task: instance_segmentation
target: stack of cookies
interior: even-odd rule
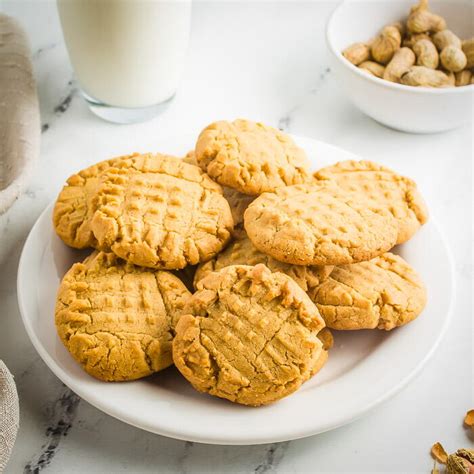
[[[108,381],[138,380],[173,364],[197,390],[242,404],[257,406],[270,403],[292,393],[324,366],[333,341],[330,330],[393,329],[416,319],[426,304],[426,291],[418,274],[400,257],[388,251],[411,238],[427,218],[426,207],[414,182],[372,162],[343,161],[312,174],[306,155],[289,136],[271,127],[245,120],[214,122],[200,133],[194,150],[182,158],[158,154],[135,154],[101,162],[70,177],[57,199],[53,219],[57,234],[69,247],[97,249],[83,262],[74,264],[64,277],[57,296],[56,323],[59,336],[71,354],[91,376]]]

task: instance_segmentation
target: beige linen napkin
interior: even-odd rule
[[[13,377],[1,359],[0,362],[0,473],[4,471],[12,450],[19,426],[19,405],[17,392]]]
[[[39,155],[41,130],[39,109],[36,86],[31,59],[31,54],[26,33],[15,19],[0,13],[0,182],[0,215],[6,212],[26,187],[33,168],[34,163]]]

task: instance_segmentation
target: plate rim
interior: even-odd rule
[[[436,339],[430,348],[414,368],[396,383],[392,388],[357,411],[353,415],[324,428],[306,429],[302,431],[294,431],[290,436],[287,432],[274,435],[269,439],[249,434],[248,439],[234,438],[230,436],[223,438],[218,435],[213,438],[190,435],[177,424],[174,431],[164,428],[146,426],[122,415],[101,402],[100,398],[93,398],[77,385],[67,372],[62,369],[46,350],[36,334],[27,316],[22,289],[22,282],[25,269],[26,252],[34,233],[44,217],[54,205],[55,199],[53,199],[40,214],[31,228],[23,246],[18,264],[16,288],[18,305],[22,321],[29,338],[35,349],[50,370],[71,390],[88,403],[104,413],[132,426],[156,434],[179,440],[218,445],[254,445],[272,443],[300,439],[336,429],[353,422],[385,402],[398,393],[416,378],[432,357],[444,337],[451,322],[456,299],[456,282],[453,256],[445,236],[435,218],[430,217],[430,221],[436,230],[442,245],[446,253],[450,274],[450,299],[445,319]],[[356,159],[362,159],[357,155],[340,147],[309,137],[290,135],[297,141],[308,141],[328,147],[341,154],[351,155]]]

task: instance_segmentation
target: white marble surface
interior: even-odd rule
[[[324,24],[335,2],[287,3],[195,3],[191,44],[184,82],[168,111],[150,123],[126,126],[111,125],[93,116],[77,93],[63,43],[54,2],[2,2],[0,8],[18,18],[30,34],[39,89],[43,129],[41,156],[29,189],[6,215],[0,217],[0,355],[16,377],[21,401],[21,428],[7,472],[75,472],[246,473],[281,473],[430,472],[432,464],[428,452],[434,441],[442,441],[449,450],[473,445],[462,425],[463,413],[473,405],[472,257],[472,130],[468,127],[440,135],[408,135],[385,128],[360,113],[341,95],[328,66],[324,40]],[[370,414],[348,426],[303,440],[260,446],[210,446],[173,440],[143,432],[105,415],[77,397],[61,384],[37,355],[22,326],[16,300],[16,268],[25,237],[40,212],[56,194],[67,176],[84,165],[125,152],[159,148],[160,138],[185,132],[196,133],[212,119],[246,117],[274,124],[287,131],[335,143],[366,158],[380,161],[416,179],[429,203],[433,217],[441,223],[455,259],[457,297],[453,322],[440,348],[420,375],[402,392]],[[396,362],[387,360],[387,372]],[[436,254],[432,269],[436,272]]]

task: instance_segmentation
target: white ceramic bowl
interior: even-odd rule
[[[342,51],[352,43],[366,41],[377,34],[384,25],[406,19],[410,8],[417,0],[397,1],[375,1],[345,0],[337,7],[329,19],[326,33],[327,43],[331,53],[332,68],[341,87],[354,104],[365,113],[382,124],[402,131],[414,133],[431,133],[444,131],[456,128],[472,120],[473,109],[474,85],[439,89],[407,86],[386,81],[370,75],[353,65],[342,56]],[[474,35],[472,28],[472,1],[466,0],[457,2],[449,1],[434,1],[430,3],[431,10],[441,15],[446,19],[448,27],[462,38],[468,38]]]

